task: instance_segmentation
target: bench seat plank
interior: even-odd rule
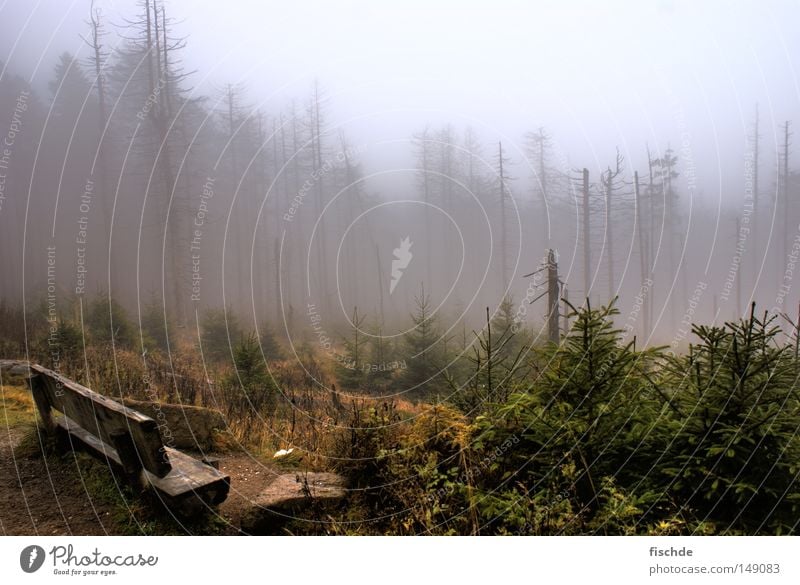
[[[146,470],[143,470],[145,482],[173,503],[188,498],[196,497],[209,505],[217,505],[226,499],[230,484],[230,477],[182,452],[167,447],[166,451],[171,465],[171,471],[165,476],[160,478]],[[111,464],[121,470],[122,464],[119,455],[115,449],[86,430],[66,416],[60,416],[55,419],[55,424],[69,433],[71,437],[75,438],[102,457],[107,458]]]

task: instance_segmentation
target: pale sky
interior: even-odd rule
[[[686,144],[697,169],[699,187],[709,201],[740,196],[745,133],[749,133],[756,101],[760,106],[765,169],[762,188],[770,188],[772,154],[778,147],[778,125],[800,113],[798,78],[800,4],[795,1],[724,2],[720,1],[511,1],[473,2],[408,0],[401,2],[297,0],[292,2],[167,0],[168,13],[177,21],[176,31],[189,37],[183,59],[198,93],[211,94],[226,83],[244,83],[252,103],[274,112],[294,97],[304,99],[316,77],[330,97],[329,123],[344,128],[354,143],[368,145],[364,161],[373,171],[410,165],[405,139],[426,124],[452,123],[457,127],[471,125],[491,144],[502,138],[517,166],[515,176],[527,176],[520,149],[524,132],[545,125],[566,157],[562,164],[595,168],[611,163],[617,145],[634,167],[642,170],[645,143],[655,149]],[[57,54],[80,51],[89,4],[87,0],[8,0],[0,3],[0,58],[11,63],[14,71],[32,79],[43,94]],[[135,10],[135,2],[98,0],[108,22],[120,23]]]

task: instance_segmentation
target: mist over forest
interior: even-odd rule
[[[457,3],[292,2],[157,0],[0,2],[0,363],[0,374],[29,361],[136,408],[198,408],[211,450],[222,453],[226,488],[242,481],[241,452],[265,469],[342,474],[338,486],[356,487],[324,521],[297,530],[325,534],[779,534],[796,532],[800,340],[800,164],[795,134],[800,93],[795,72],[797,7],[793,2],[689,2],[684,0]],[[15,417],[34,429],[34,409],[24,380],[9,383]],[[219,513],[233,533],[248,532],[239,500]],[[215,475],[205,458],[197,467]]]
[[[324,327],[332,336],[350,321],[354,308],[386,336],[400,335],[422,289],[452,334],[479,327],[486,305],[495,313],[504,299],[512,300],[519,321],[541,334],[549,311],[544,302],[530,304],[541,284],[523,276],[538,269],[550,248],[557,252],[559,275],[571,303],[617,301],[620,317],[643,344],[685,344],[685,320],[726,321],[742,314],[753,300],[762,308],[795,315],[798,296],[792,285],[800,211],[795,204],[799,180],[793,167],[791,112],[764,95],[773,79],[758,80],[756,68],[745,62],[731,101],[718,115],[700,101],[724,79],[720,73],[688,90],[664,71],[683,60],[681,47],[663,46],[666,58],[639,59],[623,52],[607,65],[609,76],[619,79],[628,67],[653,66],[646,76],[660,89],[631,118],[651,123],[632,129],[617,110],[575,119],[550,123],[545,114],[518,102],[508,111],[496,86],[498,115],[475,117],[466,92],[450,113],[406,106],[406,98],[423,80],[410,78],[397,100],[397,115],[385,107],[357,111],[347,102],[360,85],[343,89],[335,67],[349,73],[353,65],[322,66],[285,86],[282,71],[273,82],[254,73],[224,74],[232,52],[241,61],[247,54],[246,44],[196,47],[194,27],[208,27],[207,13],[179,2],[72,9],[56,30],[61,47],[48,42],[34,68],[12,47],[2,68],[2,110],[6,115],[2,220],[3,272],[2,299],[11,304],[43,302],[49,289],[60,305],[109,293],[134,315],[155,303],[174,327],[194,327],[204,309],[226,307],[251,326],[266,320],[287,339],[313,339],[308,306],[318,306]],[[679,19],[690,8],[678,2],[649,6],[654,26],[682,24],[673,38],[695,29]],[[570,56],[555,56],[542,75],[543,86],[527,86],[534,104],[559,91],[551,85],[554,70],[570,68]],[[412,259],[391,291],[393,252],[408,237]],[[546,4],[541,14],[561,27],[570,15]],[[510,75],[526,63],[525,55],[511,54],[502,65]],[[426,31],[430,23],[409,27],[409,62],[417,58],[412,33]],[[370,71],[362,91],[386,99],[372,84],[381,76]],[[581,100],[613,101],[608,89],[597,95],[588,90]],[[619,94],[652,91],[618,81]],[[384,73],[390,86],[404,83],[387,63]],[[369,23],[370,9],[356,4],[344,10],[361,11]],[[255,71],[270,58],[257,51]],[[601,73],[579,71],[591,84]],[[713,120],[697,122],[698,108]],[[480,85],[481,62],[472,84]],[[360,40],[338,39],[360,48]],[[510,82],[516,95],[523,81]],[[436,68],[425,63],[420,76]]]

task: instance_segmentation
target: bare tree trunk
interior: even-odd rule
[[[608,263],[607,261],[608,279],[608,298],[609,302],[615,297],[614,257],[613,252],[613,225],[612,202],[612,172],[610,167],[607,172],[606,197],[606,240]]]
[[[156,75],[157,83],[160,83],[162,78],[161,57],[161,41],[159,29],[159,21],[156,0],[153,0],[153,22],[155,42],[156,66]],[[165,50],[166,48],[166,36],[164,40]],[[166,67],[166,60],[165,65]]]
[[[548,262],[547,266],[548,274],[548,333],[549,341],[555,343],[559,343],[559,289],[558,268],[553,249],[548,249]]]
[[[356,207],[361,208],[359,185],[356,181],[356,174],[348,154],[349,148],[342,130],[340,128],[340,158],[342,158],[345,169],[345,186],[349,191],[345,204],[345,214],[340,216],[340,221],[342,221],[341,230],[343,234],[348,226],[355,220],[357,213]],[[353,231],[343,250],[347,268],[347,275],[345,285],[348,298],[357,303],[360,289],[358,281],[358,267],[365,265],[359,261],[361,247],[357,244],[361,241],[358,228],[353,226]]]
[[[379,301],[379,324],[381,328],[384,326],[385,319],[384,310],[384,278],[385,278],[382,267],[379,248],[376,243],[375,248],[377,264],[378,285]]]
[[[314,96],[312,118],[312,139],[314,167],[317,172],[316,188],[317,194],[316,200],[317,218],[319,222],[316,237],[317,246],[320,293],[323,297],[323,305],[330,316],[331,312],[331,296],[328,287],[327,239],[323,214],[325,202],[324,177],[321,142],[321,126],[319,84],[315,80],[314,89]]]
[[[99,9],[95,9],[93,1],[90,10],[91,42],[88,43],[92,51],[91,61],[94,67],[98,102],[98,128],[97,161],[99,180],[99,188],[101,195],[101,210],[104,229],[104,236],[107,254],[108,278],[108,284],[111,296],[116,297],[120,294],[121,290],[119,279],[120,270],[115,270],[112,255],[112,218],[108,176],[107,138],[108,126],[105,79],[103,74],[104,60],[101,38],[104,34],[101,19],[101,13]]]
[[[754,276],[758,273],[759,251],[759,232],[758,228],[759,220],[758,214],[759,202],[759,160],[760,156],[759,149],[760,145],[759,124],[759,111],[758,104],[756,104],[755,115],[753,138],[753,203],[752,228],[753,272]]]
[[[282,315],[281,283],[280,264],[280,240],[277,235],[274,240],[274,251],[273,255],[274,259],[274,270],[275,302],[275,328],[280,327],[283,320]],[[291,337],[290,333],[287,337]]]
[[[789,142],[790,132],[789,130],[790,122],[786,121],[784,125],[783,166],[782,172],[783,178],[783,203],[784,207],[783,214],[783,245],[782,262],[786,264],[789,254],[789,218],[790,212],[789,189]]]
[[[259,231],[258,213],[254,213],[255,222],[253,237],[254,254],[256,259],[256,266],[252,269],[254,273],[252,282],[258,282],[258,303],[257,310],[259,315],[267,316],[268,309],[269,263],[269,235],[267,217],[263,219],[264,232],[260,238],[258,237]],[[255,185],[256,202],[260,202],[265,195],[267,188],[267,172],[266,139],[264,128],[264,114],[258,111],[257,139],[256,143],[257,151]],[[276,228],[275,234],[279,233]]]
[[[590,296],[591,278],[591,258],[590,235],[590,212],[589,189],[589,173],[588,169],[584,168],[582,174],[582,196],[583,218],[583,226],[584,278],[584,295],[587,300]]]
[[[672,186],[672,171],[670,166],[666,167],[666,209],[665,213],[668,232],[667,233],[668,254],[671,282],[677,281],[677,268],[675,258],[675,213]],[[671,322],[674,333],[677,322],[677,296],[673,291],[670,295],[670,310]],[[668,144],[667,152],[665,154],[666,159],[671,151]]]
[[[152,55],[151,53],[153,45],[152,39],[150,5],[150,0],[145,0],[146,10],[146,53],[148,76],[148,95],[153,95],[155,85],[153,69]],[[150,112],[153,116],[155,113],[155,107]],[[156,57],[160,59],[160,56]]]
[[[181,295],[182,270],[179,261],[179,247],[180,243],[179,224],[180,211],[175,208],[174,196],[177,181],[171,160],[171,154],[168,142],[168,124],[171,108],[170,104],[168,47],[165,39],[163,50],[164,54],[164,65],[163,78],[159,78],[159,83],[164,85],[164,100],[157,112],[155,107],[152,111],[156,113],[154,120],[157,126],[160,145],[159,161],[165,190],[164,195],[166,199],[169,211],[165,219],[167,265],[170,267],[171,285],[168,287],[172,296],[172,313],[178,324],[185,324],[185,314],[183,308],[183,299]],[[152,60],[150,56],[151,44],[149,14],[149,1],[148,4],[148,69],[152,77]],[[162,34],[166,37],[165,19],[163,21]],[[154,4],[154,22],[157,22],[158,16]],[[157,51],[156,58],[158,64],[161,56]],[[166,272],[163,277],[166,281]]]
[[[505,202],[505,182],[503,162],[503,155],[502,142],[499,142],[499,170],[500,192],[501,236],[501,261],[502,289],[504,290],[509,284],[507,258],[507,232]]]
[[[152,8],[149,0],[145,1],[145,56],[147,61],[148,95],[157,95],[154,74],[154,62],[161,69],[162,49],[164,68],[162,76],[158,79],[159,86],[163,85],[163,97],[149,112],[149,118],[154,128],[158,143],[153,149],[158,153],[154,164],[158,166],[163,188],[162,198],[163,210],[162,277],[164,289],[169,291],[169,299],[164,299],[177,323],[181,324],[185,323],[184,300],[181,295],[182,271],[179,261],[180,233],[179,211],[175,209],[174,198],[177,181],[171,159],[170,146],[168,142],[168,128],[170,117],[170,86],[169,63],[165,12],[162,7],[162,26],[159,34],[157,5],[153,2]],[[161,41],[163,35],[163,49]]]
[[[613,204],[615,193],[619,188],[616,184],[617,179],[622,172],[622,167],[623,159],[617,150],[615,169],[608,168],[604,176],[601,176],[601,182],[605,186],[606,220],[606,243],[608,258],[607,267],[608,271],[609,303],[614,299],[616,291],[614,255],[613,222],[615,221]]]
[[[641,207],[641,201],[638,171],[634,171],[634,188],[636,216],[637,237],[640,260],[640,295],[644,290],[647,277],[647,269],[646,271],[647,262],[644,244]],[[645,316],[642,322],[642,332],[643,338],[645,340],[648,332],[646,320],[647,305],[649,294],[649,289],[642,301],[641,313]]]
[[[648,273],[652,276],[653,284],[651,286],[652,298],[649,304],[648,323],[648,331],[652,333],[654,320],[655,300],[655,265],[654,239],[656,220],[655,216],[654,193],[654,184],[653,161],[648,146],[647,150],[648,164],[648,200],[649,218],[648,241],[647,247],[648,251]]]
[[[278,150],[278,129],[273,125],[273,154],[275,170],[275,176],[273,180],[277,183],[278,174],[280,174],[282,187],[281,192],[283,200],[282,209],[288,209],[290,199],[288,177],[288,170],[286,166],[286,155],[285,132],[283,117],[281,112],[277,122],[280,129],[280,154]],[[291,265],[291,250],[293,245],[295,229],[283,229],[284,238],[285,258],[287,265]],[[287,277],[283,287],[285,289],[287,298],[292,298],[292,281]],[[281,300],[276,295],[275,304],[276,315],[281,319],[282,313]],[[281,277],[280,266],[274,276],[278,281]],[[276,237],[280,237],[281,229],[276,223]],[[276,222],[279,221],[280,212],[276,211]]]
[[[548,181],[545,162],[546,156],[545,150],[547,137],[544,131],[544,128],[539,128],[538,139],[540,141],[539,160],[538,159],[539,167],[539,173],[543,200],[547,202],[548,196]]]
[[[736,283],[736,305],[734,319],[740,318],[742,314],[741,282],[742,278],[742,262],[740,261],[738,270],[735,277]],[[738,215],[736,218],[736,225],[735,244],[738,248],[741,230],[740,221]]]
[[[430,189],[429,166],[430,162],[428,158],[428,130],[427,127],[423,133],[422,140],[423,186],[423,192],[425,204],[424,208],[425,218],[425,230],[426,244],[431,250],[432,244],[431,238],[432,238],[430,222]],[[429,290],[433,290],[432,273],[432,254],[426,254],[426,279],[429,286]]]

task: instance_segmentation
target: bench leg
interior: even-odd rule
[[[132,437],[127,431],[121,430],[110,432],[110,438],[118,454],[122,464],[124,473],[136,491],[144,490],[143,469],[141,461],[137,453]]]
[[[29,382],[33,398],[40,416],[43,426],[48,434],[52,434],[55,428],[51,412],[51,407],[44,386],[45,382],[40,375],[35,375],[29,378]]]

